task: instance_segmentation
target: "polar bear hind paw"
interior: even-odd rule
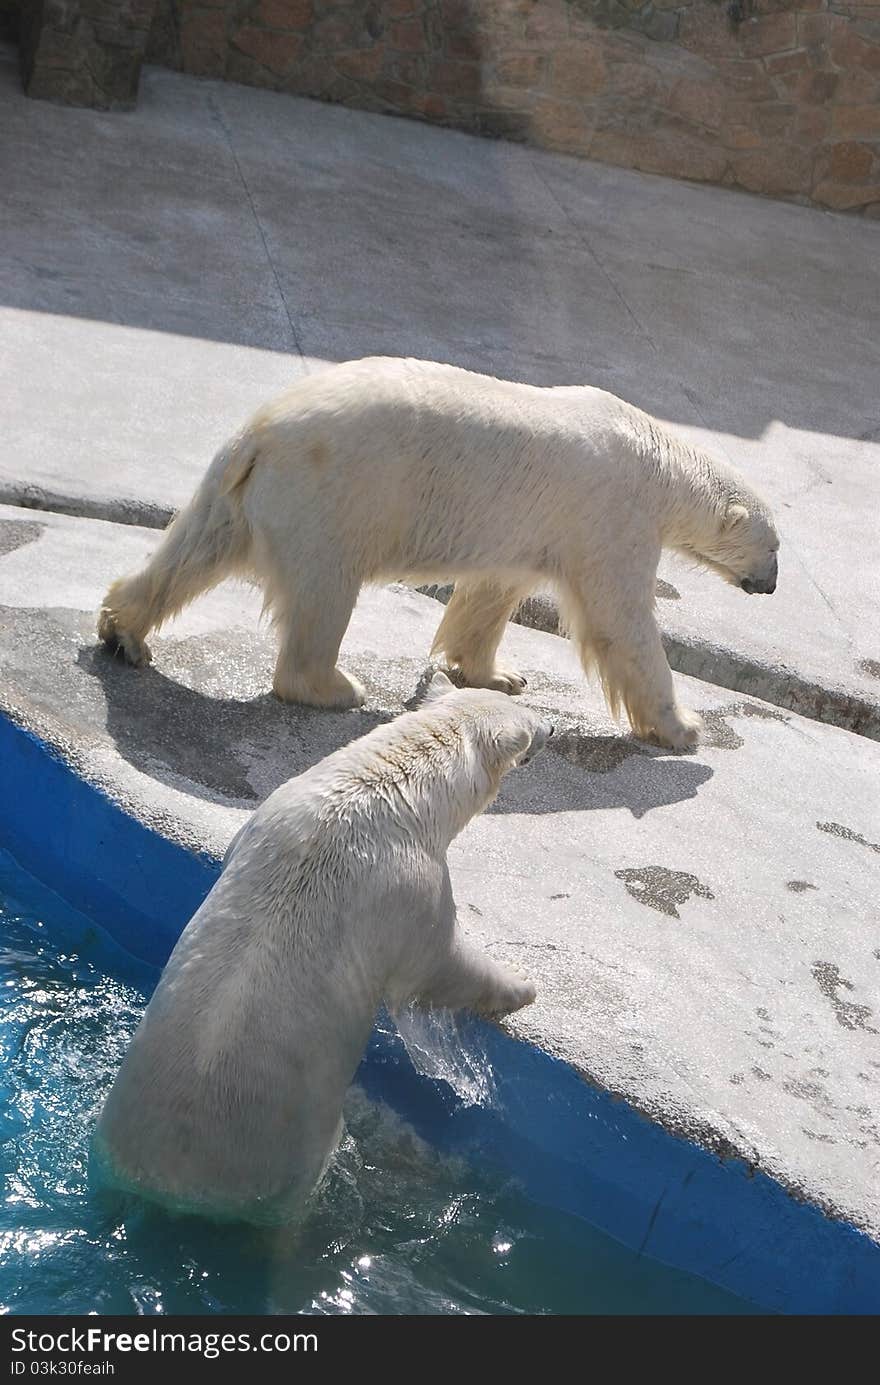
[[[105,607],[100,612],[98,623],[98,635],[112,654],[122,654],[125,662],[134,667],[146,667],[152,660],[152,654],[146,642],[129,632],[119,629],[112,611]]]
[[[659,745],[677,752],[689,752],[697,748],[703,726],[702,718],[696,713],[684,708],[675,708],[664,715],[656,724],[649,738]]]

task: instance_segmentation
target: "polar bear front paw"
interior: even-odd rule
[[[508,971],[498,979],[498,983],[476,1008],[477,1012],[488,1017],[500,1017],[518,1010],[534,1002],[537,992],[534,983],[524,976]]]

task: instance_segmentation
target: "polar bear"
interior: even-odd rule
[[[365,693],[335,662],[361,584],[392,579],[457,583],[436,635],[432,655],[444,654],[466,685],[520,692],[526,680],[495,660],[507,619],[535,585],[550,583],[557,589],[563,619],[587,671],[597,670],[613,713],[623,704],[636,734],[677,750],[694,748],[701,720],[678,703],[654,613],[656,571],[662,548],[677,550],[749,593],[772,593],[776,586],[778,537],[768,506],[737,472],[680,440],[650,416],[607,392],[587,386],[542,388],[490,378],[447,365],[415,360],[369,358],[332,367],[302,380],[265,408],[216,457],[190,503],[177,515],[145,569],[110,586],[98,621],[99,636],[135,666],[150,661],[145,636],[204,590],[229,575],[246,575],[259,583],[281,639],[273,690],[283,700],[335,708],[359,705]]]
[[[218,880],[175,947],[100,1115],[93,1151],[102,1181],[160,1201],[171,1208],[267,1222],[295,1216],[320,1178],[341,1136],[343,1099],[364,1051],[377,1010],[383,1000],[394,1013],[411,1002],[499,1016],[531,1003],[536,993],[530,981],[466,942],[458,926],[445,854],[451,840],[495,797],[504,773],[538,753],[552,729],[533,711],[495,690],[456,690],[441,671],[433,677],[423,706],[347,745],[272,793],[233,840]]]

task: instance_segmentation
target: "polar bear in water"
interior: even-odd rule
[[[532,1002],[536,990],[524,977],[469,945],[459,931],[446,861],[448,844],[495,796],[506,771],[531,759],[553,731],[535,712],[496,691],[455,690],[443,673],[436,673],[423,706],[347,745],[272,793],[232,842],[220,877],[176,944],[98,1120],[94,1150],[103,1180],[177,1208],[260,1221],[285,1220],[300,1209],[324,1171],[341,1135],[343,1099],[364,1051],[377,1010],[383,1001],[394,1011],[412,1002],[502,1016]]]
[[[677,550],[748,593],[770,593],[776,588],[778,539],[769,508],[738,472],[682,441],[649,415],[602,390],[590,387],[536,388],[430,362],[376,358],[338,365],[302,380],[265,408],[216,457],[190,503],[178,514],[143,571],[116,581],[105,595],[98,635],[135,665],[149,662],[148,633],[222,578],[238,574],[257,580],[281,638],[273,689],[282,700],[331,707],[359,705],[364,689],[335,663],[361,584],[394,579],[457,582],[432,647],[472,686],[520,692],[525,679],[495,661],[507,620],[530,590],[549,581],[558,591],[563,619],[587,670],[597,669],[613,712],[623,704],[636,733],[679,751],[694,748],[701,719],[678,703],[654,613],[656,571],[662,548]]]

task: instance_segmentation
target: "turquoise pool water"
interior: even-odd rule
[[[737,1313],[754,1311],[740,1300],[689,1275],[638,1256],[579,1220],[534,1205],[507,1178],[431,1150],[398,1116],[353,1088],[346,1113],[349,1132],[308,1219],[297,1231],[270,1232],[171,1217],[137,1202],[111,1203],[87,1186],[88,1141],[94,1120],[157,977],[0,852],[0,1169],[4,1185],[0,1213],[0,1313],[267,1313],[271,1312],[403,1314],[508,1313]]]

